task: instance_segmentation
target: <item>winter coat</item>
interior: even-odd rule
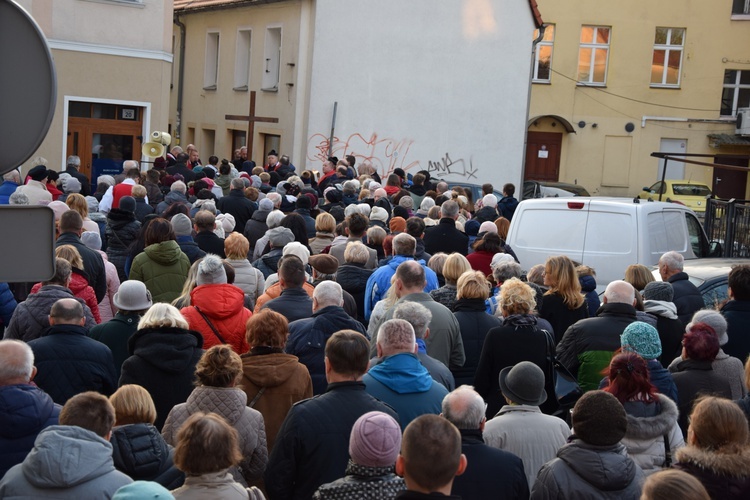
[[[690,282],[687,273],[680,272],[666,279],[672,285],[674,293],[673,302],[677,309],[677,315],[684,328],[689,323],[694,313],[705,307],[704,301],[700,292],[694,284]]]
[[[198,386],[192,392],[185,403],[176,405],[169,414],[163,427],[162,434],[167,443],[174,446],[177,444],[177,432],[191,415],[200,412],[218,414],[238,431],[239,443],[243,458],[242,462],[237,466],[230,468],[230,472],[236,481],[244,485],[262,476],[268,460],[265,431],[263,417],[257,410],[247,407],[247,396],[241,389],[234,387],[225,388],[205,386]]]
[[[683,436],[687,437],[688,419],[695,401],[700,395],[707,394],[731,399],[730,383],[712,370],[711,362],[686,359],[669,368],[678,391],[679,409],[679,425],[683,432]]]
[[[729,356],[720,348],[718,353],[711,365],[712,371],[728,382],[731,389],[732,399],[737,400],[743,398],[747,393],[747,389],[744,382],[745,376],[744,365],[739,359]],[[684,359],[680,356],[673,360],[669,367],[671,369]]]
[[[464,233],[455,227],[455,221],[450,218],[441,218],[438,224],[434,226],[426,228],[424,238],[425,250],[432,255],[441,252],[449,254],[455,252],[459,253],[466,256],[468,252],[468,236]]]
[[[678,318],[676,307],[673,302],[669,302],[652,300],[644,300],[644,306],[645,312],[656,318],[656,328],[658,332],[662,347],[662,354],[659,359],[663,366],[668,366],[674,358],[680,355],[682,347],[681,342],[685,331],[684,327]]]
[[[376,269],[367,281],[364,299],[365,315],[369,321],[372,310],[378,301],[382,300],[390,287],[390,281],[396,270],[401,263],[408,260],[415,260],[412,256],[396,255],[385,265]],[[428,293],[433,290],[439,288],[436,274],[432,269],[428,268],[425,262],[420,260],[418,262],[423,268],[425,272],[426,283],[424,291]]]
[[[79,301],[82,305],[86,319],[85,328],[93,328],[96,324],[92,312],[82,299],[76,298],[69,289],[59,285],[44,285],[35,293],[29,295],[26,300],[18,304],[4,333],[4,339],[16,339],[28,342],[40,337],[49,326],[49,313],[53,304],[60,299],[69,298],[74,298]]]
[[[398,415],[391,407],[367,394],[363,382],[341,382],[329,384],[325,393],[295,404],[290,410],[277,436],[276,443],[270,456],[265,476],[266,490],[269,498],[281,498],[297,500],[308,500],[321,484],[328,483],[344,476],[349,458],[349,439],[352,427],[359,417],[370,411],[381,411],[398,420]]]
[[[218,472],[186,477],[185,484],[179,488],[171,492],[176,500],[214,500],[218,499],[227,500],[246,500],[249,498],[247,489],[242,485],[236,482],[227,469]]]
[[[132,384],[140,385],[148,391],[154,402],[157,412],[157,418],[154,424],[160,430],[168,414],[175,405],[185,402],[193,389],[195,367],[202,354],[203,338],[200,333],[175,327],[165,327],[163,328],[147,328],[139,330],[129,339],[128,346],[131,356],[123,363],[119,385]]]
[[[197,286],[190,294],[192,305],[181,309],[181,313],[188,322],[190,329],[200,332],[204,339],[203,344],[204,349],[225,343],[231,346],[236,353],[243,354],[249,349],[246,339],[246,323],[253,314],[244,305],[244,293],[237,286],[226,284],[208,284]],[[223,341],[215,333],[203,315],[205,315],[213,326],[219,333]]]
[[[36,437],[43,429],[53,425],[57,425],[61,406],[54,403],[51,397],[36,386],[31,384],[0,385],[0,480],[12,466],[21,463],[33,447]]]
[[[476,212],[474,219],[481,225],[484,222],[493,222],[500,217],[495,207],[485,206]]]
[[[8,284],[0,282],[0,320],[2,320],[2,327],[7,327],[10,323],[14,311],[18,304],[15,297]]]
[[[195,243],[199,246],[200,249],[207,253],[213,254],[225,259],[224,239],[218,236],[213,231],[201,231],[196,234],[194,238]]]
[[[30,206],[34,206],[42,204],[43,201],[48,203],[53,201],[53,196],[48,190],[45,184],[39,181],[30,180],[24,185],[18,186],[15,192],[23,193],[28,197]]]
[[[344,477],[333,482],[321,485],[312,497],[315,500],[370,500],[393,499],[397,493],[406,489],[405,480],[395,474],[395,469],[393,465],[385,467],[367,467],[355,463],[350,459],[347,465]]]
[[[298,357],[284,353],[271,351],[260,346],[241,356],[243,363],[243,377],[239,386],[247,393],[248,405],[257,410],[263,415],[265,426],[268,452],[271,453],[279,430],[283,421],[292,405],[299,401],[312,397],[313,393],[311,377],[306,367],[298,361]],[[257,396],[262,388],[264,393]]]
[[[107,283],[107,292],[105,297],[98,303],[101,322],[102,323],[106,322],[112,319],[117,311],[117,308],[114,304],[114,296],[117,292],[121,283],[115,266],[109,261],[105,252],[99,250],[98,252],[102,257],[105,267],[105,271]]]
[[[609,365],[614,354],[620,347],[620,336],[626,327],[636,320],[635,308],[631,304],[617,303],[605,303],[600,308],[596,317],[579,321],[569,327],[556,348],[559,361],[570,370],[573,375],[577,375],[578,381],[584,391],[597,389],[600,381],[602,372]]]
[[[164,200],[158,204],[156,208],[155,213],[160,216],[174,203],[180,203],[185,204],[189,209],[191,205],[188,201],[186,195],[178,191],[170,191],[164,198]]]
[[[315,219],[310,216],[310,210],[298,208],[294,212],[301,216],[305,222],[307,234],[308,238],[315,238],[316,234],[315,223]]]
[[[46,428],[39,435],[32,450],[22,463],[11,468],[0,483],[0,498],[13,499],[29,498],[88,499],[110,499],[120,487],[132,483],[132,479],[115,469],[112,457],[112,446],[108,441],[92,432],[77,426],[65,426],[55,425]]]
[[[107,291],[107,283],[106,272],[104,266],[104,262],[100,254],[84,245],[76,233],[62,233],[58,237],[55,243],[55,248],[68,244],[74,246],[78,251],[81,256],[83,263],[83,269],[85,270],[89,283],[95,291],[97,302],[101,301],[106,295]]]
[[[325,248],[330,247],[335,237],[334,233],[316,232],[314,237],[309,240],[309,244],[310,248],[312,254],[318,254],[322,253]]]
[[[257,241],[262,237],[263,237],[268,229],[266,222],[267,217],[270,211],[258,209],[252,214],[251,218],[247,221],[243,230],[243,235],[248,239],[249,245],[249,254],[252,255]]]
[[[176,241],[168,240],[147,246],[142,253],[138,254],[133,261],[130,273],[129,279],[143,282],[151,294],[153,302],[165,302],[170,303],[180,295],[188,274],[190,263],[188,258],[180,249]]]
[[[750,395],[746,395],[746,396],[739,400],[735,401],[745,414],[750,424]]]
[[[451,493],[466,499],[527,499],[529,495],[529,488],[522,460],[510,452],[486,445],[482,437],[482,431],[461,429],[462,445],[462,453],[466,456],[467,466],[465,472],[454,479]]]
[[[235,226],[233,230],[237,232],[242,233],[247,223],[251,218],[253,214],[259,207],[256,203],[245,197],[243,189],[231,189],[228,195],[220,198],[216,205],[217,209],[226,214],[231,214],[235,219]]]
[[[440,414],[442,400],[448,393],[447,389],[432,378],[427,370],[420,362],[416,355],[409,353],[398,353],[384,358],[382,362],[372,367],[363,377],[367,392],[374,397],[394,408],[399,416],[399,420],[402,430],[413,420],[422,414]]]
[[[533,500],[573,499],[578,500],[614,499],[621,500],[636,500],[640,498],[642,485],[645,479],[643,472],[628,454],[626,448],[621,444],[607,447],[588,445],[577,438],[559,449],[556,458],[544,465],[539,472],[530,497]]]
[[[135,198],[136,205],[135,212],[135,217],[138,222],[142,224],[147,216],[156,212],[153,206],[147,203],[145,198]]]
[[[89,336],[94,339],[109,347],[112,353],[116,376],[116,380],[119,380],[121,373],[121,367],[124,362],[130,355],[128,348],[128,344],[130,337],[136,332],[140,316],[132,312],[126,311],[119,311],[114,319],[96,326],[89,331]]]
[[[566,443],[571,432],[564,420],[542,413],[538,406],[520,405],[506,405],[492,419],[487,421],[483,434],[484,441],[487,445],[508,451],[519,457],[523,462],[524,470],[529,490],[531,490],[536,480],[539,469],[546,463],[554,459],[558,450]]]
[[[253,267],[247,259],[237,260],[233,260],[227,259],[226,262],[232,266],[235,272],[234,286],[239,287],[244,293],[246,302],[250,304],[250,309],[254,310],[257,300],[264,292],[264,278],[262,273],[257,269]]]
[[[514,214],[515,210],[519,203],[518,200],[511,196],[505,196],[498,201],[497,210],[500,215],[505,218],[511,221]]]
[[[453,312],[459,324],[466,359],[462,367],[452,369],[457,386],[473,384],[485,338],[490,329],[502,326],[502,320],[485,312],[484,299],[460,299],[454,305]]]
[[[146,188],[147,192],[147,198],[150,205],[156,211],[157,207],[164,199],[164,195],[159,185],[150,181],[145,180],[142,185]]]
[[[282,291],[278,281],[266,288],[264,293],[256,300],[255,309],[257,312],[269,301],[279,297]],[[303,288],[311,299],[314,292],[314,287],[311,283],[307,281],[303,283]]]
[[[457,290],[457,286],[455,285],[446,284],[434,290],[430,291],[430,295],[433,299],[435,301],[443,305],[450,310],[452,310],[456,302]]]
[[[34,352],[35,364],[38,371],[34,381],[40,388],[49,394],[56,403],[63,405],[74,395],[87,391],[97,391],[109,397],[117,388],[117,380],[111,351],[108,347],[88,337],[86,328],[76,325],[63,324],[51,327],[44,336],[28,343]]]
[[[664,467],[666,458],[664,435],[668,437],[671,455],[674,456],[675,451],[681,448],[685,445],[682,434],[678,425],[678,412],[677,405],[669,398],[661,394],[657,394],[658,401],[647,404],[642,402],[626,402],[624,406],[627,413],[627,432],[621,442],[627,449],[629,455],[647,475],[657,471]]]
[[[738,500],[750,498],[750,449],[746,446],[742,447],[740,452],[732,453],[718,453],[714,451],[698,448],[694,446],[687,446],[676,452],[674,468],[689,473],[698,479],[706,489],[710,497],[715,500]]]
[[[188,258],[191,265],[198,259],[205,257],[206,252],[202,250],[190,235],[180,235],[175,237],[180,249]]]
[[[373,270],[365,268],[363,264],[348,263],[339,267],[336,276],[336,281],[341,285],[342,289],[350,294],[354,298],[357,309],[357,320],[366,325],[364,303],[365,293],[368,279],[372,275]]]
[[[129,254],[129,246],[138,238],[142,224],[135,218],[135,214],[118,208],[113,208],[107,215],[107,223],[105,231],[108,244],[106,252],[110,262],[114,264],[118,271],[118,275],[121,282],[127,280],[125,269],[125,263]]]
[[[548,321],[552,328],[556,344],[560,342],[568,328],[579,320],[584,319],[588,317],[588,307],[585,301],[577,309],[569,309],[567,305],[563,302],[562,296],[556,293],[548,294],[543,295],[542,303],[538,307],[538,313],[540,317]]]
[[[110,440],[114,464],[117,469],[134,480],[153,481],[171,490],[177,488],[182,485],[185,479],[184,473],[177,469],[173,463],[174,450],[165,441],[159,432],[153,425],[146,423],[138,423],[114,427]]]
[[[93,289],[88,282],[85,274],[80,270],[73,268],[68,288],[76,298],[81,300],[86,304],[91,312],[96,325],[101,323],[101,316],[99,310],[99,306]],[[36,283],[32,288],[30,293],[35,294],[43,287],[42,283]]]
[[[252,262],[252,266],[261,271],[264,277],[264,280],[273,274],[278,272],[278,263],[282,256],[283,249],[279,248],[280,249],[271,249],[271,251]]]
[[[311,317],[297,320],[289,324],[289,335],[284,352],[298,357],[300,363],[306,366],[312,380],[314,394],[323,394],[327,386],[324,362],[325,355],[324,351],[327,340],[334,333],[341,330],[353,330],[361,333],[367,338],[366,330],[363,325],[351,317],[339,306],[330,306],[317,310]]]
[[[482,250],[480,251],[474,251],[467,256],[467,260],[468,260],[472,269],[481,272],[486,276],[492,276],[492,271],[490,264],[495,254],[496,253]]]
[[[312,299],[304,288],[287,288],[282,291],[278,297],[265,303],[262,307],[275,311],[285,316],[289,323],[300,319],[309,318],[313,315],[312,306]]]
[[[729,339],[727,343],[723,347],[724,352],[741,360],[745,360],[750,354],[750,321],[750,301],[732,299],[726,302],[721,309],[721,313],[726,319],[728,326],[727,334]]]
[[[20,185],[10,180],[4,180],[0,186],[0,205],[9,205],[9,198],[16,190]]]
[[[596,291],[596,280],[593,276],[588,275],[584,276],[579,276],[579,282],[585,298],[588,309],[588,316],[592,317],[596,316],[596,313],[601,304],[599,297]]]
[[[329,251],[329,254],[337,258],[340,266],[346,264],[344,256],[347,244],[350,242],[362,242],[362,238],[350,237],[341,244],[332,245]],[[375,269],[378,267],[377,262],[377,251],[368,247],[368,260],[365,264],[365,269]]]
[[[548,343],[546,334],[535,324],[514,324],[511,317],[504,320],[503,326],[491,329],[486,335],[474,381],[475,390],[484,398],[488,405],[486,411],[487,418],[492,418],[506,404],[500,390],[498,378],[500,371],[504,368],[515,365],[522,361],[529,361],[541,368],[545,375],[545,390],[549,396],[554,395],[554,381],[550,378],[551,368],[548,364]],[[540,407],[544,413],[550,414],[557,410],[557,403],[554,397],[549,397]],[[533,321],[533,317],[529,315],[529,321]]]

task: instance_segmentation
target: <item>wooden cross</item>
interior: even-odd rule
[[[250,91],[250,98],[249,115],[225,115],[225,120],[249,121],[246,142],[248,160],[252,160],[253,149],[254,129],[255,122],[275,123],[279,122],[278,118],[264,117],[255,116],[256,95],[256,91]],[[259,163],[263,165],[263,160]]]

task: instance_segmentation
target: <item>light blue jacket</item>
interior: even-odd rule
[[[365,318],[369,320],[375,304],[383,299],[391,285],[390,281],[396,270],[401,263],[410,260],[415,260],[412,256],[396,255],[386,264],[376,269],[368,279],[365,292],[364,300]],[[421,264],[425,271],[426,285],[423,292],[429,292],[432,290],[439,288],[438,280],[434,271],[427,267],[424,260],[419,260],[420,266]]]

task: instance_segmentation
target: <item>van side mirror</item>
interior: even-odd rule
[[[722,257],[723,252],[722,251],[722,247],[720,242],[715,240],[710,242],[709,249],[709,257]]]

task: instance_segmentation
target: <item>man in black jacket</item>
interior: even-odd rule
[[[235,225],[234,230],[241,233],[245,228],[247,221],[250,220],[253,214],[259,208],[256,203],[245,197],[244,192],[244,181],[240,178],[236,178],[231,180],[229,194],[219,199],[216,206],[223,213],[230,213],[235,219]]]
[[[349,439],[353,425],[361,415],[373,411],[384,412],[398,420],[398,415],[391,407],[377,400],[365,392],[365,386],[361,381],[369,362],[369,346],[366,338],[360,333],[349,330],[342,330],[332,335],[325,345],[325,370],[328,387],[325,393],[295,404],[288,413],[280,429],[266,469],[265,484],[269,498],[298,499],[309,499],[320,485],[343,477],[349,457]]]
[[[87,176],[79,172],[81,161],[79,156],[69,156],[67,159],[65,172],[78,180],[81,184],[80,194],[85,197],[91,195],[91,181]]]
[[[441,218],[438,225],[428,228],[425,232],[424,241],[426,253],[433,255],[439,252],[443,252],[448,254],[456,252],[467,256],[469,238],[466,234],[456,228],[455,222],[458,218],[459,212],[459,205],[455,202],[450,200],[445,202],[441,206]]]
[[[59,230],[60,234],[55,243],[55,248],[64,245],[72,245],[77,249],[82,258],[84,269],[89,283],[94,290],[98,302],[101,302],[107,292],[107,284],[105,267],[101,255],[97,252],[88,248],[81,240],[80,237],[83,232],[83,220],[79,213],[72,210],[70,210],[62,214],[59,223]]]
[[[689,323],[694,313],[705,306],[701,293],[693,283],[689,281],[689,276],[683,270],[684,262],[684,258],[679,252],[671,251],[662,255],[659,260],[658,267],[662,280],[671,283],[674,291],[673,298],[673,302],[677,308],[677,315],[684,328]]]
[[[200,249],[207,253],[215,254],[225,259],[224,243],[224,239],[219,237],[213,232],[216,227],[215,216],[209,211],[205,210],[201,210],[196,213],[194,220],[194,228],[196,233],[194,240]]]
[[[750,353],[750,265],[744,264],[733,267],[728,276],[728,292],[730,299],[720,310],[727,321],[729,340],[723,348],[724,352],[741,360],[746,359]]]
[[[297,320],[311,317],[313,313],[313,302],[303,286],[306,279],[305,266],[300,258],[289,253],[279,261],[278,273],[281,292],[280,296],[267,302],[262,308],[268,308],[285,316],[290,323]]]
[[[167,168],[167,173],[173,176],[177,174],[181,174],[186,184],[195,180],[195,174],[192,170],[187,167],[187,163],[189,160],[189,156],[184,153],[179,153],[176,158],[176,164]]]

